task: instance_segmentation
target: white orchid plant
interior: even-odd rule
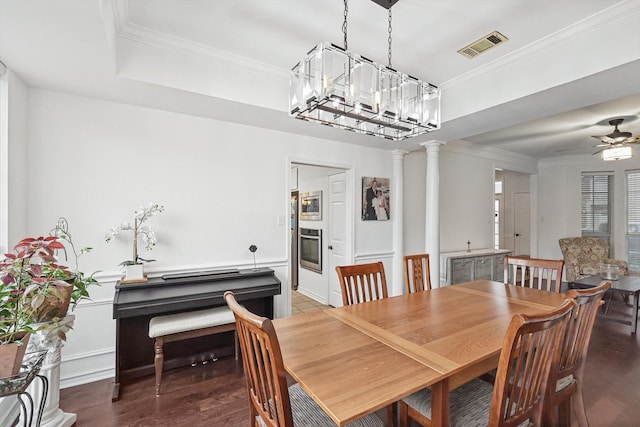
[[[164,207],[156,203],[151,203],[148,207],[139,209],[134,212],[134,223],[124,222],[111,228],[105,237],[107,243],[114,239],[120,233],[124,231],[133,231],[133,256],[132,260],[126,260],[119,264],[123,266],[139,264],[143,262],[151,262],[156,260],[150,259],[144,259],[138,256],[138,236],[141,236],[145,244],[146,250],[152,250],[157,242],[155,232],[149,226],[144,224],[149,218],[159,213],[164,211]]]

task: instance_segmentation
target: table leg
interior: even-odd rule
[[[639,295],[636,291],[633,295],[634,303],[633,301],[632,314],[632,334],[636,334],[637,330],[637,320],[639,304]]]
[[[431,386],[432,400],[432,426],[436,427],[438,426],[449,427],[449,381],[447,377],[445,379]]]

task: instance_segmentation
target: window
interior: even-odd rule
[[[611,252],[613,247],[612,237],[613,219],[612,211],[613,201],[613,172],[598,172],[596,173],[583,173],[581,179],[581,216],[582,236],[599,238],[608,242]],[[608,256],[613,257],[612,252]]]
[[[501,180],[496,180],[494,183],[494,193],[497,194],[502,194],[503,192],[503,181]]]
[[[640,170],[631,170],[626,172],[626,181],[627,211],[626,215],[627,221],[626,227],[627,247],[627,257],[629,269],[633,271],[640,271]]]

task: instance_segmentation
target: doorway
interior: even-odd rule
[[[511,250],[513,255],[531,255],[531,199],[530,186],[531,178],[529,174],[495,169],[495,189],[494,200],[495,212],[494,247]]]
[[[353,211],[353,172],[350,168],[334,166],[291,162],[291,169],[296,169],[297,187],[291,189],[290,196],[290,262],[292,302],[306,298],[311,299],[306,301],[310,305],[320,304],[324,306],[341,304],[341,294],[335,271],[335,265],[351,264],[353,257],[352,231],[354,226]],[[319,250],[318,263],[311,268],[300,261],[302,249],[300,245],[301,233],[303,229],[309,234],[322,236]],[[320,199],[321,209],[313,215],[300,215],[304,196],[310,194],[314,195],[314,200]]]

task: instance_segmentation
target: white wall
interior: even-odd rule
[[[626,245],[625,232],[626,216],[625,185],[625,170],[640,169],[640,153],[636,153],[634,158],[627,160],[605,162],[598,156],[585,155],[579,156],[566,156],[541,161],[538,179],[539,192],[538,231],[540,250],[539,256],[545,258],[561,258],[562,254],[558,245],[558,239],[565,237],[575,237],[581,235],[580,185],[582,172],[614,171],[614,190],[613,221],[614,227],[613,252],[614,258],[626,260]]]
[[[473,249],[493,247],[493,219],[494,173],[495,167],[529,174],[537,172],[536,161],[530,158],[498,150],[488,149],[461,142],[452,142],[441,146],[439,169],[440,197],[440,251],[445,252],[466,249],[469,240]],[[408,154],[404,159],[405,207],[404,219],[405,223],[405,253],[418,253],[424,251],[425,246],[424,229],[426,162],[426,153],[421,150]]]
[[[152,201],[163,204],[166,211],[148,221],[158,235],[158,244],[151,253],[142,250],[141,255],[158,259],[146,268],[150,275],[192,269],[253,266],[253,258],[247,247],[257,245],[257,265],[273,267],[282,282],[283,295],[276,299],[276,313],[281,314],[289,303],[289,224],[279,225],[280,217],[289,215],[290,161],[336,165],[352,169],[356,178],[352,194],[360,195],[361,176],[392,176],[392,154],[388,151],[340,143],[202,118],[37,89],[28,89],[28,182],[13,182],[11,190],[26,193],[25,232],[30,235],[47,234],[59,216],[66,216],[77,245],[94,247],[94,251],[81,259],[82,271],[100,270],[101,287],[92,291],[93,302],[85,302],[76,309],[76,323],[63,350],[62,385],[66,386],[113,375],[114,327],[111,310],[115,282],[120,274],[117,264],[130,257],[131,239],[127,234],[106,245],[103,238],[108,228],[123,221],[131,221],[133,210]],[[391,251],[391,224],[366,224],[359,219],[361,199],[358,195],[354,200],[354,246],[359,256]]]

